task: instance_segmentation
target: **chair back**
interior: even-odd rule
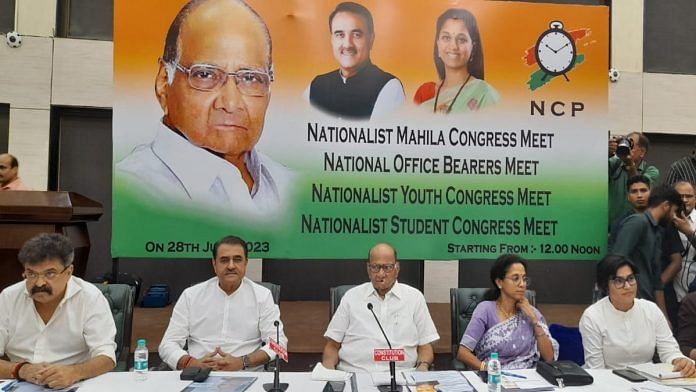
[[[131,334],[132,328],[133,310],[135,298],[135,288],[126,284],[95,284],[96,287],[100,289],[107,300],[110,306],[116,327],[116,334],[115,341],[117,346],[116,353],[117,363],[114,371],[128,371],[127,364],[130,356]]]
[[[451,335],[452,339],[451,343],[453,362],[454,368],[460,370],[465,369],[465,365],[455,359],[463,335],[471,319],[476,306],[483,300],[485,294],[489,288],[450,288],[450,294],[451,316]],[[536,292],[532,290],[526,290],[525,295],[532,306],[536,306]]]
[[[585,361],[584,356],[584,350],[582,342],[582,337],[578,327],[568,327],[557,324],[550,324],[549,329],[552,336],[559,344],[559,355],[558,360],[569,360],[574,362],[580,366],[584,365]]]
[[[329,320],[331,320],[335,312],[340,304],[341,299],[347,291],[356,286],[357,285],[338,285],[340,286],[330,287],[330,309]]]
[[[270,290],[275,304],[278,305],[279,303],[281,286],[273,283],[267,282],[254,282]]]

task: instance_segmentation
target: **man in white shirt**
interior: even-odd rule
[[[10,361],[0,360],[0,379],[14,378],[53,388],[64,388],[81,380],[94,377],[112,370],[116,363],[115,352],[116,346],[115,342],[116,328],[108,302],[97,287],[72,275],[74,253],[69,239],[59,234],[40,234],[25,243],[17,256],[25,269],[24,276],[25,280],[8,287],[0,293],[0,357],[6,356]]]
[[[189,1],[179,12],[170,26],[155,83],[155,92],[163,113],[154,142],[141,145],[116,165],[116,180],[123,188],[146,194],[154,202],[161,203],[162,198],[210,211],[231,211],[235,214],[268,216],[278,212],[289,195],[293,179],[292,171],[255,150],[261,136],[270,99],[273,76],[270,36],[267,27],[256,12],[240,0]]]
[[[673,286],[679,303],[689,291],[689,286],[693,281],[696,276],[696,265],[694,265],[694,258],[696,255],[696,251],[689,240],[696,229],[696,197],[693,185],[685,181],[679,181],[673,186],[681,197],[685,207],[684,216],[677,216],[674,220],[684,250],[679,259],[673,261],[667,270],[674,270],[674,275]]]
[[[280,346],[287,347],[287,339],[284,334],[278,306],[274,302],[270,290],[247,279],[245,275],[248,259],[246,243],[240,237],[226,236],[214,244],[212,264],[216,277],[186,289],[181,295],[174,308],[170,322],[159,347],[159,354],[163,361],[173,369],[180,369],[193,366],[200,367],[209,367],[215,370],[233,371],[242,370],[261,370],[264,364],[275,358],[275,354],[268,346],[269,337],[275,341],[277,330],[274,324],[278,320]],[[188,351],[183,349],[188,342]]]
[[[367,272],[371,281],[353,288],[346,292],[324,335],[327,339],[322,358],[323,367],[354,372],[380,372],[389,371],[388,362],[373,362],[374,349],[389,348],[367,304],[371,305],[394,349],[405,349],[405,361],[396,363],[397,368],[415,368],[427,371],[435,358],[431,343],[438,340],[439,336],[428,310],[423,294],[416,289],[404,284],[398,283],[399,265],[395,249],[389,244],[381,243],[374,246],[368,254]]]

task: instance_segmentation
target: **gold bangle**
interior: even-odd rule
[[[480,366],[479,371],[483,372],[485,369],[485,367],[486,365],[484,361],[481,361],[481,362]]]

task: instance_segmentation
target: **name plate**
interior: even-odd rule
[[[287,363],[288,363],[288,355],[287,350],[276,342],[271,338],[269,338],[269,348],[278,355],[281,359]]]
[[[374,349],[374,362],[403,362],[405,359],[405,354],[404,349]]]

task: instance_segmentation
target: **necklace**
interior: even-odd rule
[[[508,319],[512,317],[517,313],[516,309],[511,312],[508,312],[504,310],[500,302],[498,301],[496,301],[496,305],[497,309],[501,312],[506,319]]]
[[[445,112],[446,114],[450,113],[453,105],[459,96],[461,92],[471,78],[471,74],[469,74],[467,78],[457,92],[454,98],[450,104]],[[432,112],[437,113],[437,105],[439,98],[440,91],[444,83],[444,79],[441,84],[438,87],[434,104],[434,108]]]

